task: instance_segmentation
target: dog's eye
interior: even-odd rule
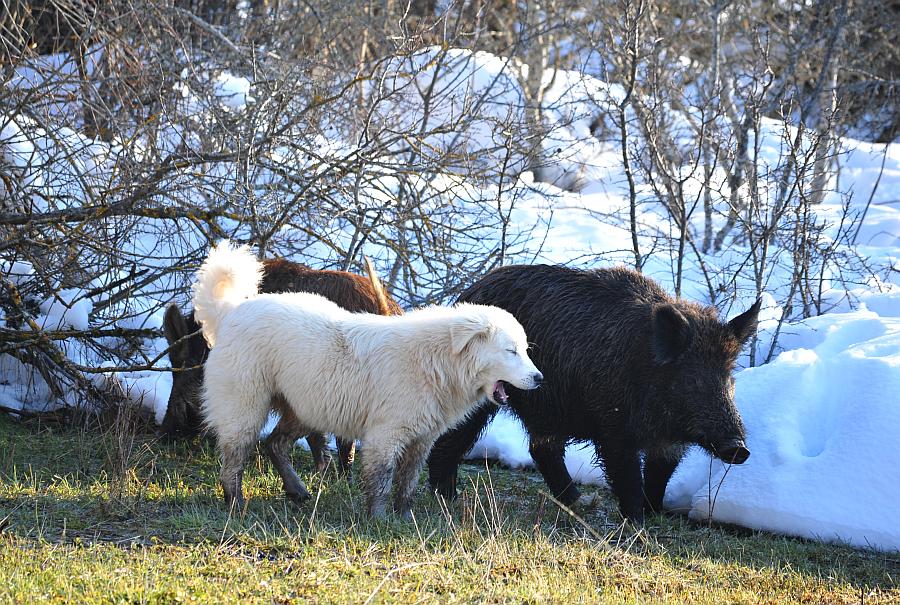
[[[517,351],[514,349],[507,349],[507,352],[513,355],[517,355]]]

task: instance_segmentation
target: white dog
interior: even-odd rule
[[[527,355],[525,330],[510,313],[495,307],[476,305],[426,308],[395,317],[350,313],[319,295],[300,293],[258,294],[261,265],[246,247],[235,249],[226,242],[213,249],[198,274],[193,300],[195,315],[212,350],[205,365],[204,411],[207,424],[216,432],[222,463],[220,478],[227,504],[242,506],[242,469],[270,410],[276,409],[282,416],[264,447],[283,480],[287,495],[297,502],[310,496],[291,465],[287,452],[295,440],[311,431],[331,433],[346,439],[361,439],[363,448],[363,486],[370,516],[384,515],[392,481],[395,485],[394,509],[407,517],[419,474],[434,440],[463,419],[481,399],[491,395],[500,403],[506,402],[505,382],[525,390],[538,387],[544,379]]]

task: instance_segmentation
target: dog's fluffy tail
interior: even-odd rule
[[[379,277],[373,264],[369,258],[364,255],[363,258],[366,269],[377,300],[379,314],[384,315],[392,315],[393,313],[389,304],[386,291]]]
[[[226,240],[213,247],[200,269],[193,287],[193,303],[195,318],[202,326],[202,332],[210,347],[214,346],[219,327],[224,317],[245,300],[257,295],[263,269],[259,260],[252,254],[247,246],[236,247]]]

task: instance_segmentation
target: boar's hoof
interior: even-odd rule
[[[290,491],[286,490],[285,494],[288,500],[296,506],[300,506],[311,498],[311,495],[305,487],[301,484]]]
[[[454,501],[458,495],[456,487],[456,482],[455,478],[451,478],[433,482],[430,482],[429,486],[432,492],[437,496],[444,499],[448,503]]]
[[[226,507],[229,511],[231,513],[241,514],[245,508],[246,502],[242,494],[230,492],[226,489],[224,496],[224,500]]]
[[[637,510],[639,511],[634,511],[630,514],[624,515],[625,520],[631,523],[634,527],[639,528],[644,526],[645,522],[645,517],[643,509]]]

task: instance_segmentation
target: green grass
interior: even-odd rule
[[[284,499],[279,480],[263,457],[253,457],[244,483],[249,502],[245,515],[230,518],[220,501],[214,452],[205,442],[170,444],[158,442],[148,432],[80,430],[34,421],[19,423],[4,417],[0,427],[0,602],[32,603],[51,602],[203,603],[208,602],[411,602],[790,603],[900,603],[898,557],[667,517],[653,517],[642,532],[622,525],[609,492],[601,492],[602,505],[582,513],[583,522],[566,514],[545,497],[544,486],[537,474],[467,464],[462,473],[468,487],[460,501],[443,510],[423,489],[414,510],[416,522],[366,521],[358,487],[331,474],[302,473],[316,500],[297,510]],[[311,468],[309,457],[298,448],[295,461],[299,470]]]

